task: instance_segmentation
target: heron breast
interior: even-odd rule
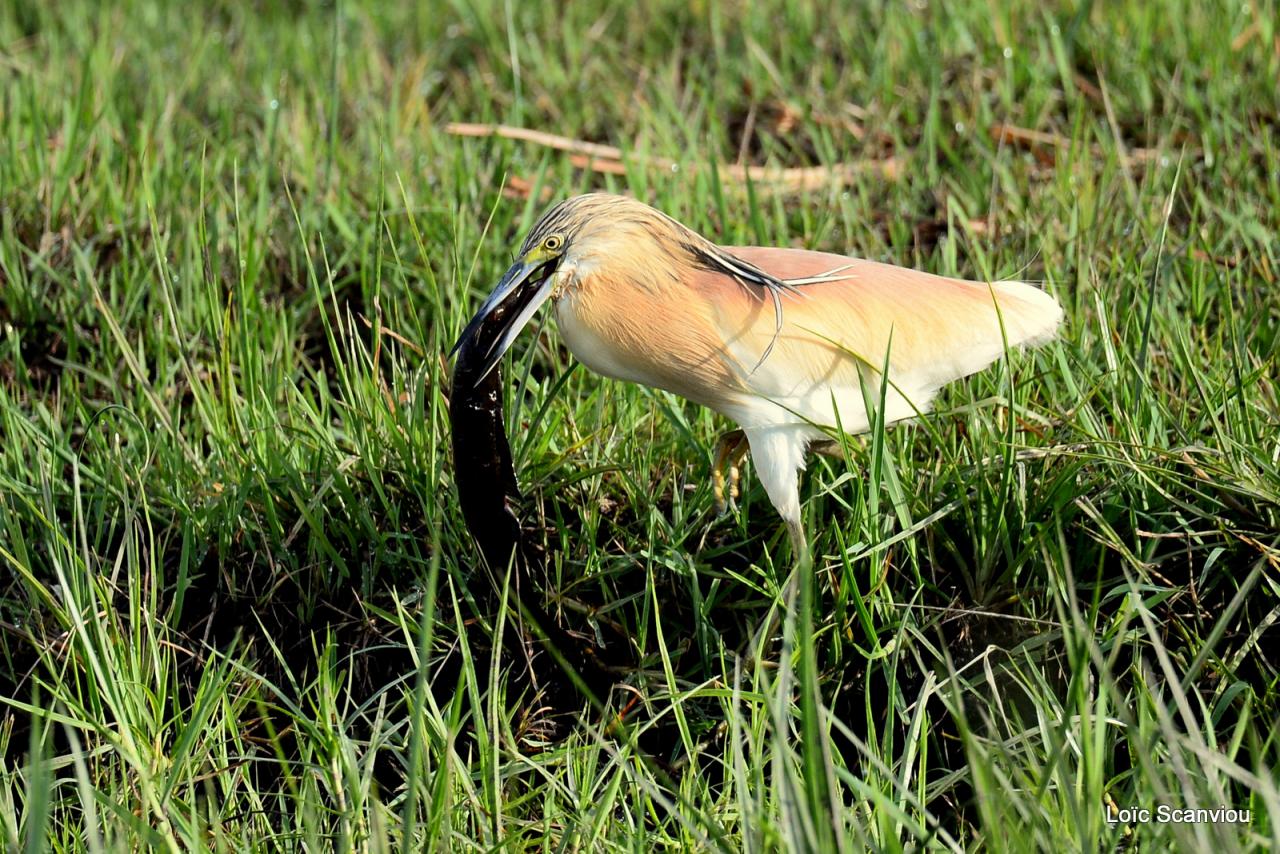
[[[670,307],[657,300],[630,295],[629,300],[614,294],[600,294],[600,289],[570,288],[555,302],[555,312],[561,335],[576,358],[596,373],[669,391],[720,411],[730,401],[736,399],[736,381],[724,367],[722,348],[709,338],[699,316]]]

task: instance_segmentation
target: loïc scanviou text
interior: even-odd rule
[[[1118,807],[1110,806],[1106,807],[1106,819],[1109,824],[1181,823],[1232,824],[1250,824],[1252,819],[1251,810],[1221,806],[1210,808],[1187,808],[1177,807],[1166,804],[1160,804],[1153,807]]]

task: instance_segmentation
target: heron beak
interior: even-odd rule
[[[449,355],[458,355],[457,371],[465,366],[477,385],[496,366],[513,341],[532,316],[551,294],[555,260],[542,258],[532,260],[527,256],[509,268],[462,333]]]

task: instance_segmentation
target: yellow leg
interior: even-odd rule
[[[800,583],[808,583],[804,574],[812,571],[813,564],[811,555],[803,529],[798,522],[787,521],[787,525],[794,555],[795,565],[790,572],[783,591],[782,600],[771,607],[769,611],[751,639],[747,655],[749,662],[753,662],[765,656],[769,644],[782,624],[783,614],[797,607]]]
[[[724,434],[718,439],[713,460],[712,473],[713,491],[717,515],[723,515],[731,505],[736,507],[736,500],[739,495],[740,465],[748,450],[745,434],[740,430],[733,430]],[[727,491],[725,473],[726,468],[728,472]]]
[[[810,571],[812,567],[812,557],[802,525],[797,521],[788,521],[787,526],[793,552],[793,558],[801,571]]]

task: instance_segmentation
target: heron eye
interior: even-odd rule
[[[559,235],[552,235],[546,238],[543,245],[548,250],[557,250],[562,246],[563,240]]]

